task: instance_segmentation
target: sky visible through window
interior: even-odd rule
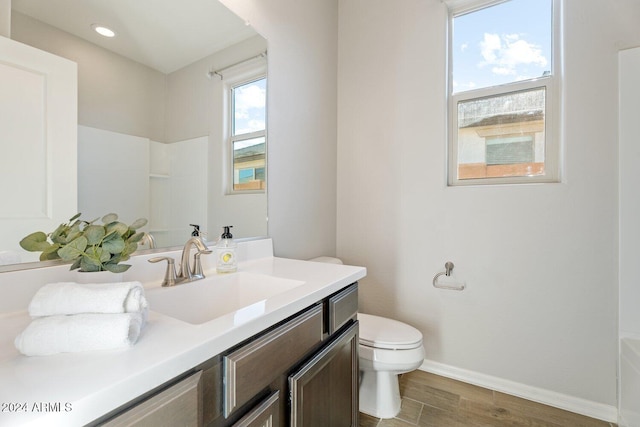
[[[453,23],[452,55],[453,65],[453,89],[454,93],[535,78],[551,71],[552,0],[513,0],[493,6],[455,17]]]
[[[266,78],[265,78],[236,87],[234,90],[234,127],[233,131],[234,135],[238,135],[265,130],[266,128]],[[256,144],[256,140],[250,140],[244,145],[248,146]],[[240,146],[235,148],[244,148]],[[264,142],[264,137],[261,141]]]

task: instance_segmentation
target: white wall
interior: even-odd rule
[[[248,22],[268,40],[268,199],[269,235],[273,238],[276,255],[303,259],[324,254],[334,254],[336,241],[336,170],[337,40],[338,0],[222,0],[220,1]]]
[[[0,0],[0,36],[9,38],[11,33],[11,0]]]
[[[638,244],[640,237],[640,228],[638,219],[640,215],[640,201],[638,197],[640,178],[640,147],[637,123],[640,110],[640,47],[621,51],[619,55],[620,138],[619,151],[619,219],[620,223],[619,270],[620,277],[619,306],[619,325],[621,341],[619,384],[619,426],[629,426],[640,425],[640,311],[637,306],[640,299],[640,250]]]
[[[189,237],[194,229],[188,224],[196,224],[201,226],[201,231],[207,231],[207,219],[208,167],[209,138],[205,136],[168,144],[151,141],[149,153],[151,175],[149,179],[150,192],[149,197],[150,201],[149,230],[154,237],[158,247],[174,246],[183,244]]]
[[[640,112],[640,48],[623,50],[620,55],[620,237],[620,336],[632,336],[640,339],[640,311],[639,307],[640,297],[640,250],[638,244],[640,240],[640,201],[638,197],[640,178],[640,143],[637,123]]]
[[[147,137],[155,140],[164,141],[165,133],[164,125],[165,115],[165,74],[102,48],[65,32],[13,11],[11,35],[13,39],[66,58],[78,63],[78,124],[135,136]]]
[[[340,0],[338,112],[338,255],[348,263],[367,266],[369,274],[360,286],[361,310],[395,317],[417,326],[424,334],[427,359],[457,369],[567,396],[583,403],[593,402],[599,415],[610,416],[616,405],[617,318],[617,49],[638,34],[631,23],[638,23],[637,6],[631,1],[566,0],[565,5],[565,74],[563,123],[564,179],[560,184],[447,188],[446,184],[445,7],[439,0],[404,0],[400,3],[387,0]],[[460,293],[433,289],[431,281],[447,260],[455,263],[454,275],[467,282],[468,289]]]
[[[78,125],[78,212],[82,213],[82,219],[90,221],[110,213],[118,213],[120,221],[130,224],[139,218],[149,218],[149,139]]]
[[[267,41],[258,35],[251,38],[222,50],[215,54],[208,56],[172,73],[167,76],[167,114],[165,122],[166,130],[166,137],[165,141],[169,143],[216,133],[221,134],[222,118],[215,120],[217,114],[221,114],[214,105],[220,95],[213,91],[220,79],[217,75],[210,79],[206,74],[213,69],[219,69],[257,55],[267,50]]]

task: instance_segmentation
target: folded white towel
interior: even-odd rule
[[[98,284],[81,284],[69,282],[51,283],[45,285],[36,292],[29,305],[29,314],[33,317],[87,313],[143,313],[145,319],[148,310],[148,306],[141,283],[136,281],[129,282]]]
[[[127,348],[135,344],[139,337],[143,321],[141,313],[125,313],[123,314],[82,314],[67,316],[62,315],[45,317],[34,319],[21,334],[17,336],[14,342],[17,349],[23,354],[29,356],[39,356],[60,353]]]

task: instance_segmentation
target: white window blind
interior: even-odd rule
[[[472,10],[490,6],[508,1],[509,0],[440,0],[445,4],[449,10],[455,14],[464,13]]]

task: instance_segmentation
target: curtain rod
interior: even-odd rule
[[[227,70],[236,66],[256,59],[263,58],[267,57],[267,50],[257,55],[237,62],[217,70],[211,70],[206,74],[210,80],[214,75],[218,75],[222,81],[223,77],[222,73]]]

